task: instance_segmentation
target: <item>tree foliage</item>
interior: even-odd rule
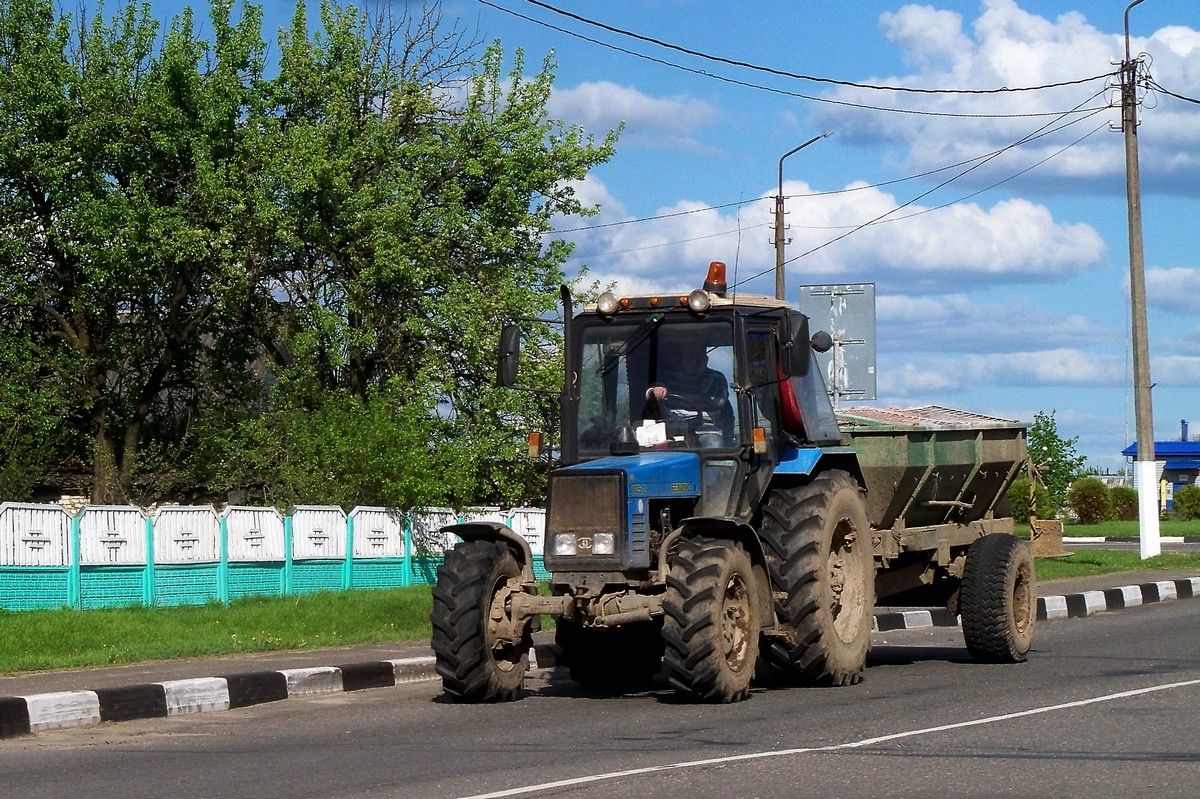
[[[0,0],[0,317],[29,334],[2,342],[0,358],[44,375],[45,393],[0,393],[0,418],[25,444],[12,466],[16,486],[56,463],[75,461],[90,467],[93,501],[148,500],[244,488],[281,501],[404,504],[472,499],[515,502],[538,490],[537,470],[519,457],[525,428],[546,427],[555,405],[544,397],[493,390],[495,340],[502,319],[551,314],[569,246],[546,239],[552,217],[585,213],[570,186],[613,155],[615,132],[599,141],[545,113],[554,74],[549,58],[529,77],[520,51],[507,69],[498,43],[480,52],[431,7],[400,17],[322,3],[314,26],[301,0],[290,28],[279,35],[277,73],[268,77],[260,7],[214,0],[204,38],[187,10],[161,34],[147,6],[128,0],[110,20],[101,9],[86,21],[58,13],[50,0]],[[34,446],[31,431],[66,420],[52,453]],[[526,375],[534,386],[553,384],[553,358]]]
[[[1200,519],[1200,486],[1194,484],[1182,486],[1174,492],[1172,503],[1172,515],[1176,518],[1182,520],[1193,520]]]
[[[1068,505],[1075,514],[1081,524],[1097,524],[1110,518],[1113,511],[1109,489],[1099,478],[1088,476],[1077,478],[1071,485],[1068,492]]]
[[[1026,475],[1022,474],[1014,480],[1006,494],[1013,519],[1018,523],[1027,524],[1030,520],[1030,503],[1029,480]],[[1049,499],[1049,495],[1044,486],[1039,481],[1036,485],[1035,503],[1037,519],[1048,519],[1053,517],[1053,513]]]
[[[1112,505],[1112,518],[1123,521],[1130,521],[1139,519],[1138,498],[1138,491],[1130,486],[1118,485],[1110,488],[1110,497]]]
[[[1058,432],[1054,411],[1047,413],[1038,411],[1028,432],[1028,446],[1029,456],[1036,468],[1039,481],[1045,486],[1049,496],[1050,512],[1046,518],[1052,518],[1058,515],[1066,504],[1068,491],[1072,483],[1082,474],[1085,458],[1077,453],[1075,447],[1079,437],[1063,438]]]

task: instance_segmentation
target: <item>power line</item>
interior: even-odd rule
[[[947,112],[880,106],[806,94],[735,79],[704,70],[681,65],[598,40],[520,13],[486,0],[478,0],[481,4],[506,14],[586,42],[659,65],[737,86],[808,101],[864,110],[922,116],[969,119],[1012,119],[1060,116],[1065,112],[1041,112],[1002,114],[977,114],[954,112]],[[1106,79],[1112,75],[1101,75]]]
[[[664,41],[612,26],[560,9],[538,0],[524,0],[529,4],[593,27],[702,59],[761,72],[775,76],[839,86],[874,90],[926,94],[964,94],[971,95],[1027,92],[1080,84],[1113,76],[1115,72],[1073,80],[1028,87],[1004,87],[993,89],[937,89],[875,85],[808,75],[726,58],[687,48]]]
[[[738,206],[760,201],[765,198],[757,198],[750,200],[746,200],[699,208],[645,217],[558,230],[547,231],[542,235],[548,235],[591,230],[649,221],[653,221]]]
[[[940,205],[931,207],[905,216],[889,218],[867,223],[871,225],[882,224],[910,219],[929,213],[947,208],[985,193],[1013,180],[1033,170],[1081,143],[1096,133],[1109,127],[1109,122],[1104,122],[1079,138],[1025,168],[994,183]],[[798,229],[823,230],[847,229],[855,226],[808,226],[796,225]],[[1076,120],[1067,124],[1074,124]],[[1057,130],[1064,129],[1065,125]]]
[[[1011,145],[955,163],[911,175],[870,184],[865,184],[847,188],[787,195],[784,199],[810,198],[836,195],[886,187],[926,177],[970,164],[983,159],[989,159],[1009,149]],[[757,198],[638,218],[546,231],[541,235],[557,235],[566,233],[587,231],[638,223],[655,221],[772,200],[770,196]],[[1113,106],[1107,105],[1100,108],[1092,109],[1087,115],[1057,127],[1029,136],[1020,143],[1028,143],[1063,130],[1078,121],[1082,121]],[[837,228],[807,228],[811,229],[839,229]]]
[[[1096,133],[1108,127],[1109,123],[1105,122],[1072,142],[1019,171],[985,187],[979,189],[937,206],[932,207],[901,217],[884,218],[887,214],[856,226],[819,227],[815,226],[796,226],[803,229],[818,230],[849,229],[856,230],[875,225],[906,220],[947,208],[985,193],[1013,180],[1035,169],[1079,144]],[[669,241],[612,251],[569,256],[570,260],[578,260],[604,257],[642,251],[726,236],[742,232],[747,229],[774,227],[772,223],[763,223],[743,228],[734,229],[680,240]],[[1079,120],[1075,120],[1056,129],[1033,136],[995,152],[994,156],[1006,150],[1048,134],[1060,131]],[[727,204],[699,210],[711,210],[717,208],[738,206],[771,198],[758,198],[754,200]],[[894,209],[889,214],[911,204],[922,197],[927,196],[928,192]],[[696,212],[691,211],[649,218],[644,221]],[[765,271],[747,278],[743,283],[764,275]],[[947,168],[942,168],[934,171],[943,171]],[[952,181],[946,181],[942,186]]]
[[[1151,88],[1161,93],[1183,101],[1195,104],[1200,104],[1200,99],[1188,97],[1172,92],[1161,86],[1156,80],[1150,79],[1147,84]]]
[[[829,240],[785,261],[784,265],[789,264],[814,253],[887,218],[958,179],[981,167],[1003,153],[1034,140],[1044,134],[1044,132],[1052,123],[1047,124],[967,168],[930,189],[919,194],[894,208],[867,221]],[[760,277],[774,270],[774,266],[744,279],[743,283]],[[1089,98],[1079,105],[1088,102],[1094,98]],[[1065,113],[1060,115],[1060,119],[1069,114]]]
[[[570,260],[578,259],[597,258],[642,251],[715,238],[742,233],[746,230],[761,228],[773,227],[773,223],[762,223],[743,228],[742,227],[685,239],[658,243],[600,253],[591,253],[584,255],[569,255]]]

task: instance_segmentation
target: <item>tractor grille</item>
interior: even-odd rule
[[[619,472],[603,472],[596,470],[581,470],[577,472],[552,475],[550,483],[547,535],[562,532],[588,533],[609,532],[620,534],[623,530],[624,504],[624,485],[623,474]]]

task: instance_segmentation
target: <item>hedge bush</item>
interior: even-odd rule
[[[1110,488],[1111,514],[1112,519],[1124,521],[1138,520],[1138,498],[1136,489],[1129,486],[1118,485]]]
[[[1078,518],[1080,524],[1097,524],[1108,519],[1112,511],[1112,506],[1109,489],[1102,481],[1094,477],[1087,476],[1076,479],[1071,485],[1067,497],[1068,506],[1072,509]]]
[[[1022,475],[1015,480],[1007,493],[1012,517],[1016,523],[1026,524],[1029,522],[1029,481],[1027,475]],[[1037,517],[1041,519],[1048,519],[1054,517],[1050,497],[1046,488],[1039,481],[1036,492]]]
[[[1172,514],[1174,518],[1181,520],[1191,520],[1200,519],[1200,487],[1194,484],[1181,487],[1173,493]]]

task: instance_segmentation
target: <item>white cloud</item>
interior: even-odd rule
[[[889,39],[902,48],[907,63],[926,69],[944,68],[953,71],[970,52],[971,42],[962,32],[962,16],[956,12],[936,9],[931,6],[907,5],[897,13],[884,12],[880,18],[880,23]]]
[[[1076,388],[1121,386],[1124,380],[1125,366],[1121,356],[1074,348],[947,356],[935,355],[907,359],[899,362],[890,357],[880,357],[878,394],[882,397],[945,403],[952,394],[1004,387],[1063,387]]]
[[[593,132],[612,130],[624,122],[626,133],[636,137],[667,137],[674,146],[690,140],[693,134],[720,121],[720,112],[708,102],[687,96],[655,97],[643,93],[631,86],[623,86],[607,81],[584,82],[572,88],[554,90],[548,105],[550,116],[580,125]]]
[[[1172,268],[1168,269],[1147,269],[1145,273],[1147,305],[1182,314],[1191,314],[1200,313],[1200,269],[1188,268]]]
[[[1200,387],[1200,356],[1183,355],[1157,356],[1151,355],[1151,370],[1154,382],[1165,387]]]
[[[873,280],[886,292],[923,290],[944,293],[981,284],[1048,283],[1071,277],[1104,262],[1106,244],[1091,225],[1058,223],[1046,207],[1021,199],[1002,201],[990,207],[961,202],[940,210],[912,204],[898,212],[904,223],[872,225],[836,241],[842,234],[896,208],[896,197],[874,188],[817,196],[805,182],[784,183],[788,200],[788,284]],[[741,208],[741,212],[708,208],[705,203],[689,199],[655,210],[656,221],[597,228],[565,235],[577,242],[576,257],[589,263],[594,272],[617,280],[638,279],[651,288],[677,289],[679,265],[694,265],[698,269],[711,260],[726,260],[742,282],[755,274],[763,277],[745,289],[770,294],[774,260],[770,217],[773,199],[767,194]],[[609,213],[591,223],[615,221]]]
[[[1111,342],[1123,335],[1121,328],[1111,329],[1078,314],[1066,316],[1036,303],[1033,297],[1012,299],[1002,303],[978,304],[965,294],[927,296],[885,295],[877,297],[878,345],[880,350],[894,352],[959,352],[984,353],[1041,348],[1084,347]]]
[[[929,5],[908,5],[879,17],[882,29],[914,70],[913,74],[867,78],[864,83],[934,89],[970,89],[1017,88],[1076,80],[1113,71],[1112,62],[1123,57],[1124,34],[1099,30],[1077,11],[1051,19],[1024,10],[1013,0],[985,0],[968,33],[959,14]],[[1006,152],[962,181],[984,186],[1049,158],[1022,180],[1037,181],[1045,191],[1065,191],[1084,186],[1117,191],[1121,183],[1107,179],[1120,175],[1124,164],[1121,136],[1106,133],[1107,124],[1119,122],[1119,110],[1111,107],[1083,120],[1082,115],[1057,121],[1051,116],[998,119],[881,113],[825,104],[818,109],[820,125],[836,129],[843,139],[863,144],[891,144],[907,149],[907,167],[916,172],[984,155],[1048,127],[1057,127],[1075,117],[1077,124]],[[1117,100],[1116,91],[1103,80],[1038,91],[971,95],[923,94],[839,88],[828,96],[843,101],[962,115],[1043,114],[1079,108],[1097,109]],[[1193,106],[1166,96],[1145,103],[1141,110],[1142,174],[1147,186],[1195,194],[1200,183],[1200,113]],[[1193,98],[1200,90],[1200,31],[1173,25],[1132,40],[1132,52],[1147,52],[1152,56],[1151,75],[1168,90]]]

